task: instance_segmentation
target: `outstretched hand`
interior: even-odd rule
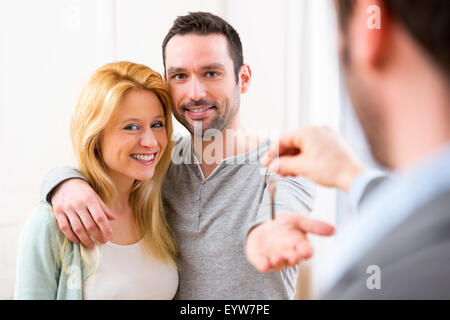
[[[246,243],[246,253],[248,261],[259,271],[265,273],[273,269],[278,271],[287,266],[293,266],[299,263],[301,260],[308,259],[312,256],[313,250],[307,238],[307,233],[310,233],[325,236],[329,236],[333,234],[335,230],[333,226],[327,223],[294,213],[279,213],[274,220],[269,220],[257,226],[249,233]]]

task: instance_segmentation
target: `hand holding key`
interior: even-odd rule
[[[263,166],[268,167],[270,172],[284,176],[295,176],[302,175],[316,183],[328,187],[335,187],[348,191],[355,177],[365,170],[364,166],[353,153],[340,135],[329,128],[325,127],[310,126],[281,136],[278,142],[273,144],[262,162]]]

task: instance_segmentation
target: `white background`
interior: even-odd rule
[[[125,60],[146,64],[162,74],[161,43],[175,18],[191,11],[209,11],[221,16],[231,23],[241,36],[245,62],[252,68],[253,80],[250,91],[241,97],[241,116],[245,126],[256,133],[280,133],[311,124],[327,124],[339,131],[344,123],[353,123],[340,77],[337,55],[335,12],[331,0],[188,0],[147,1],[131,0],[47,0],[43,1],[23,0],[1,0],[0,6],[0,143],[2,156],[0,162],[0,299],[11,299],[13,293],[17,242],[21,227],[34,206],[38,203],[40,183],[48,170],[59,165],[75,165],[68,130],[69,118],[77,96],[83,84],[97,67],[112,61]],[[338,201],[334,190],[319,188],[313,216],[334,223]],[[311,275],[314,271],[314,260],[303,265],[298,298],[310,298],[317,294],[314,279]],[[319,239],[311,236],[317,255],[323,254],[332,239]],[[359,130],[350,128],[345,133],[361,141]],[[178,124],[175,130],[185,132]]]

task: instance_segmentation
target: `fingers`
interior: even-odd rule
[[[98,203],[100,206],[100,207],[106,215],[107,219],[114,220],[115,220],[115,217],[109,209],[99,197],[97,197],[98,199]]]
[[[250,263],[260,272],[267,272],[272,269],[278,271],[282,270],[288,266],[295,266],[302,260],[311,258],[313,254],[313,250],[306,236],[306,233],[314,233],[320,235],[330,235],[334,233],[334,227],[327,223],[301,216],[286,213],[278,215],[276,220],[266,222],[254,228],[249,234],[246,245],[247,256]]]
[[[259,272],[266,273],[270,270],[270,266],[269,259],[263,255],[255,254],[253,257],[249,258],[249,261]]]
[[[305,260],[311,258],[313,254],[313,250],[311,246],[306,239],[297,244],[294,248],[290,249],[286,249],[283,253],[280,253],[267,259],[270,261],[270,268],[276,271],[280,271],[290,266],[294,266],[300,263],[300,261]]]
[[[84,245],[89,248],[93,248],[94,247],[94,243],[93,242],[89,237],[87,232],[83,224],[76,213],[72,209],[68,209],[66,212],[67,217],[70,223],[72,230]]]
[[[72,230],[72,229],[68,220],[66,216],[63,212],[56,212],[56,209],[55,211],[55,218],[57,221],[59,227],[68,240],[74,243],[79,243],[79,239],[78,238]]]
[[[297,176],[303,174],[303,170],[302,157],[299,155],[295,156],[282,156],[278,158],[273,160],[269,166],[269,170],[274,173],[278,174],[282,176]]]
[[[110,224],[108,220],[108,214],[111,218],[112,215],[107,208],[99,198],[97,202],[88,203],[89,214],[90,212],[89,219],[92,215],[92,219],[95,221],[92,232],[88,227],[88,231],[100,242],[104,243],[111,238],[112,234],[112,229]]]
[[[303,165],[301,145],[301,130],[281,136],[278,142],[274,144],[266,154],[262,162],[262,165],[268,167],[271,172],[284,176],[297,176],[304,173],[302,169]]]
[[[273,263],[271,267],[276,270],[279,271],[289,266],[294,266],[298,264],[301,260],[310,258],[312,255],[312,248],[309,243],[305,235],[301,231],[284,238],[283,249],[277,252],[278,256],[277,259],[271,260]],[[301,250],[298,249],[300,245]]]
[[[325,222],[313,219],[303,216],[296,216],[298,217],[293,217],[293,218],[296,223],[298,228],[300,228],[303,232],[312,233],[317,235],[326,236],[330,236],[334,234],[335,230],[334,226]]]
[[[280,271],[290,266],[295,266],[305,257],[309,258],[308,254],[305,254],[305,251],[297,250],[297,244],[308,240],[303,236],[298,237],[298,236],[291,235],[286,237],[274,247],[269,250],[260,251],[261,258],[265,257],[267,264],[264,272],[268,272],[269,270]],[[312,255],[312,249],[309,254]]]
[[[93,212],[91,208],[88,211],[88,208],[84,207],[79,209],[76,212],[78,215],[85,229],[97,240],[102,243],[106,243],[107,242],[106,238],[107,237],[102,234],[102,232],[96,222],[93,218],[94,214],[91,213]]]
[[[87,247],[91,248],[95,245],[88,235],[90,234],[97,240],[102,243],[106,243],[107,240],[111,238],[112,229],[108,219],[116,219],[107,207],[86,181],[78,179],[71,179],[62,183],[54,193],[52,200],[53,208],[59,225],[63,232],[70,241],[77,242],[81,241]]]
[[[107,216],[114,218],[109,210],[98,197],[98,200],[86,201],[87,207],[84,202],[80,203],[75,207],[67,207],[63,209],[59,207],[54,208],[55,213],[55,217],[61,230],[68,239],[72,242],[77,243],[80,241],[88,248],[92,248],[94,244],[88,234],[88,231],[98,242],[105,243],[112,237],[112,229],[107,217]]]
[[[280,263],[272,267],[273,270],[277,272],[284,270],[285,268],[289,266],[286,262],[281,262],[283,263]]]
[[[285,260],[283,256],[280,254],[275,254],[268,257],[268,259],[270,262],[270,267],[276,270],[280,270],[285,263]]]
[[[285,257],[287,261],[289,266],[292,266],[296,265],[302,260],[302,256],[299,254],[297,250],[291,249],[286,251]]]
[[[296,247],[296,251],[302,259],[306,259],[304,260],[311,258],[313,254],[313,249],[311,245],[310,245],[308,241],[303,241],[299,243],[298,243]]]
[[[298,132],[293,132],[281,136],[279,140],[275,143],[270,148],[265,155],[262,161],[262,166],[267,166],[275,159],[282,156],[299,154],[301,152],[299,142],[298,136]]]
[[[312,255],[312,248],[308,251],[303,248],[299,249],[295,248],[285,250],[283,253],[280,253],[269,258],[268,259],[270,262],[269,268],[276,271],[280,271],[288,267],[297,265],[302,259],[309,259]]]
[[[294,266],[298,264],[303,258],[305,256],[301,250],[292,249],[283,254],[279,254],[273,255],[269,257],[265,255],[261,254],[248,255],[248,260],[259,272],[266,273],[272,269],[276,271],[280,271],[290,266]]]

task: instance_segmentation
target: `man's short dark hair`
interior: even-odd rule
[[[174,22],[171,28],[167,34],[162,44],[164,71],[166,73],[165,53],[167,44],[172,37],[178,34],[182,35],[192,33],[201,35],[216,34],[222,34],[227,38],[229,53],[232,59],[234,65],[234,69],[236,80],[236,84],[239,80],[239,72],[242,65],[244,64],[243,59],[243,53],[241,41],[239,35],[233,27],[223,19],[217,16],[207,12],[192,12],[187,15],[178,17]]]
[[[381,0],[385,5],[390,15],[392,16],[405,26],[407,30],[411,35],[425,50],[430,56],[439,68],[443,69],[449,80],[450,76],[450,0]],[[338,13],[340,24],[344,31],[347,29],[348,21],[353,11],[353,0],[337,0]]]

